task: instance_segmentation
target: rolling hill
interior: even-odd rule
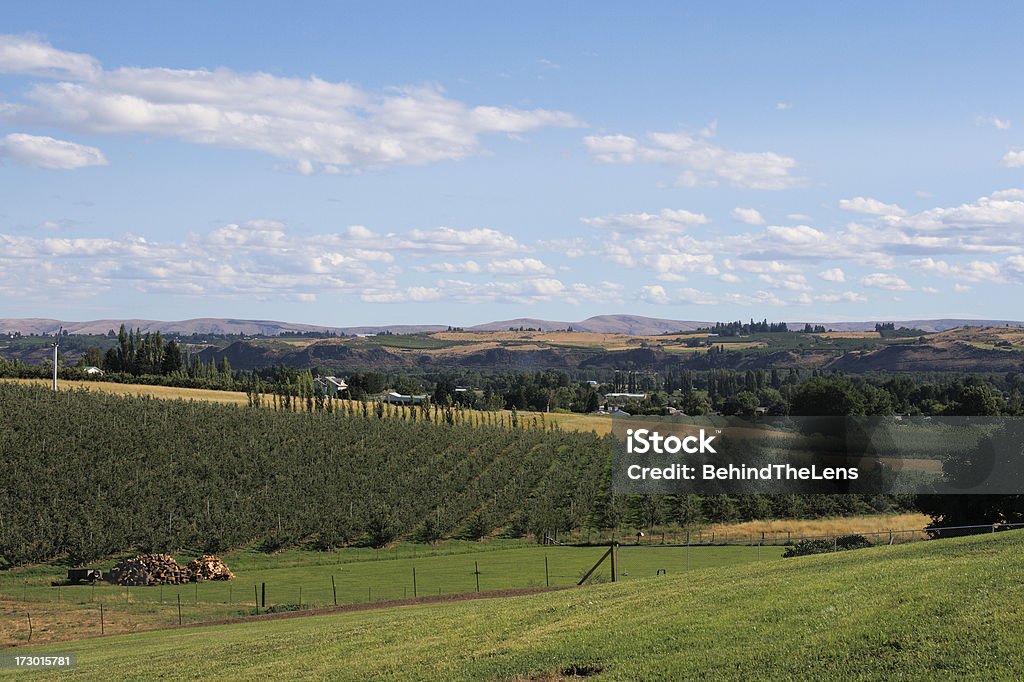
[[[0,334],[19,331],[23,334],[53,334],[61,327],[74,334],[105,334],[111,329],[116,330],[123,321],[129,328],[140,328],[143,332],[160,330],[165,333],[194,334],[231,334],[272,336],[298,332],[334,332],[340,334],[375,334],[386,330],[396,334],[406,334],[442,331],[448,328],[449,324],[392,324],[349,326],[329,326],[276,321],[227,318],[200,318],[177,321],[162,321],[147,319],[110,319],[86,321],[71,321],[42,318],[0,318]],[[535,318],[520,318],[490,322],[465,328],[470,331],[502,331],[520,327],[552,331],[572,328],[577,331],[608,334],[653,335],[693,330],[714,324],[713,322],[656,318],[623,314],[594,316],[578,322],[554,321]],[[894,320],[896,326],[920,329],[927,332],[939,332],[962,326],[1022,326],[1024,322],[1007,320],[945,319]],[[837,331],[872,331],[876,321],[832,322],[817,320],[809,324],[820,324]],[[803,328],[805,322],[788,322],[791,329]]]

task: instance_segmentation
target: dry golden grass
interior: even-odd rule
[[[733,537],[746,535],[757,536],[763,532],[772,536],[790,534],[795,537],[843,534],[858,534],[896,530],[921,529],[929,523],[929,517],[919,513],[904,513],[802,520],[796,519],[790,520],[782,519],[755,521],[727,524],[715,524],[705,529],[704,533],[714,532],[719,536]]]
[[[301,349],[323,340],[324,339],[299,339],[277,340],[276,342],[288,345],[288,346]]]
[[[59,382],[62,389],[82,388],[121,395],[144,395],[164,399],[175,399],[198,400],[243,405],[249,404],[246,393],[200,389],[178,388],[171,387],[68,380]],[[568,413],[543,413],[519,411],[518,418],[531,424],[543,420],[545,424],[556,423],[564,430],[581,431],[595,431],[600,435],[610,432],[612,420],[610,416]],[[36,379],[0,379],[0,381],[10,381],[43,385],[49,385],[49,381]],[[505,416],[506,422],[510,421],[512,412],[503,410],[496,413]],[[468,410],[474,414],[483,414],[477,411]]]
[[[220,391],[216,390],[183,388],[90,381],[63,380],[59,382],[59,387],[63,389],[81,388],[120,395],[147,396],[164,399],[174,399],[197,400],[243,405],[248,403],[247,395],[243,392]],[[36,379],[0,379],[0,381],[11,381],[41,385],[50,385],[51,381]]]
[[[611,432],[612,417],[608,415],[601,415],[570,413],[545,413],[526,411],[517,411],[517,418],[522,422],[531,426],[542,423],[546,425],[557,423],[559,428],[568,431],[595,431],[599,436]],[[479,416],[486,414],[493,414],[499,419],[503,416],[506,424],[510,423],[512,415],[510,410],[500,410],[493,413],[486,413],[476,410],[466,410],[467,414]],[[347,406],[350,401],[338,401]]]

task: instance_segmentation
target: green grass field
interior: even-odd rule
[[[1018,679],[1024,667],[1024,607],[1023,532],[874,548],[829,555],[717,568],[518,598],[416,606],[283,620],[169,630],[18,649],[18,653],[76,653],[79,668],[70,674],[6,673],[12,679],[271,679],[565,679],[571,670],[600,670],[599,680],[694,679],[853,680]]]
[[[421,596],[476,592],[479,569],[479,590],[572,585],[603,555],[605,547],[542,546],[517,540],[493,540],[486,543],[451,541],[435,547],[407,543],[391,549],[346,549],[335,552],[291,550],[272,555],[248,550],[222,555],[237,579],[176,586],[127,588],[105,584],[53,587],[66,576],[66,568],[53,564],[0,571],[0,616],[7,616],[7,625],[0,624],[0,645],[23,642],[28,638],[27,618],[18,614],[35,613],[34,639],[68,639],[92,634],[99,629],[98,608],[101,601],[105,606],[108,632],[123,632],[177,624],[177,597],[183,602],[182,622],[194,623],[254,614],[254,586],[266,584],[266,607],[300,605],[304,608],[333,606],[336,592],[338,605]],[[618,574],[624,580],[655,576],[660,570],[670,574],[780,558],[783,547],[717,547],[620,549]],[[607,561],[595,574],[597,580],[607,580],[610,574]],[[195,555],[178,555],[174,557],[183,565]],[[94,566],[108,569],[115,562],[106,560]]]

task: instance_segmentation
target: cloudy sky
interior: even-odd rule
[[[620,312],[706,321],[759,317],[792,320],[898,319],[949,316],[1022,318],[1021,286],[1024,282],[1024,89],[1022,82],[1024,7],[1018,4],[907,3],[895,8],[809,3],[645,4],[642,12],[617,3],[315,4],[252,9],[249,3],[174,3],[158,6],[33,2],[6,7],[0,30],[0,317],[253,317],[326,324],[413,323],[469,324],[521,316],[568,320]]]

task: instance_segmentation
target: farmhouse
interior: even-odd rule
[[[326,377],[318,377],[315,381],[315,385],[326,395],[333,397],[337,397],[339,393],[348,389],[347,381],[334,376],[328,376]]]
[[[380,400],[394,404],[407,404],[416,405],[423,404],[427,399],[427,395],[406,395],[398,393],[394,391],[391,391],[381,397]]]
[[[83,372],[88,375],[102,375],[104,374],[103,370],[95,366],[86,366],[82,368]]]

